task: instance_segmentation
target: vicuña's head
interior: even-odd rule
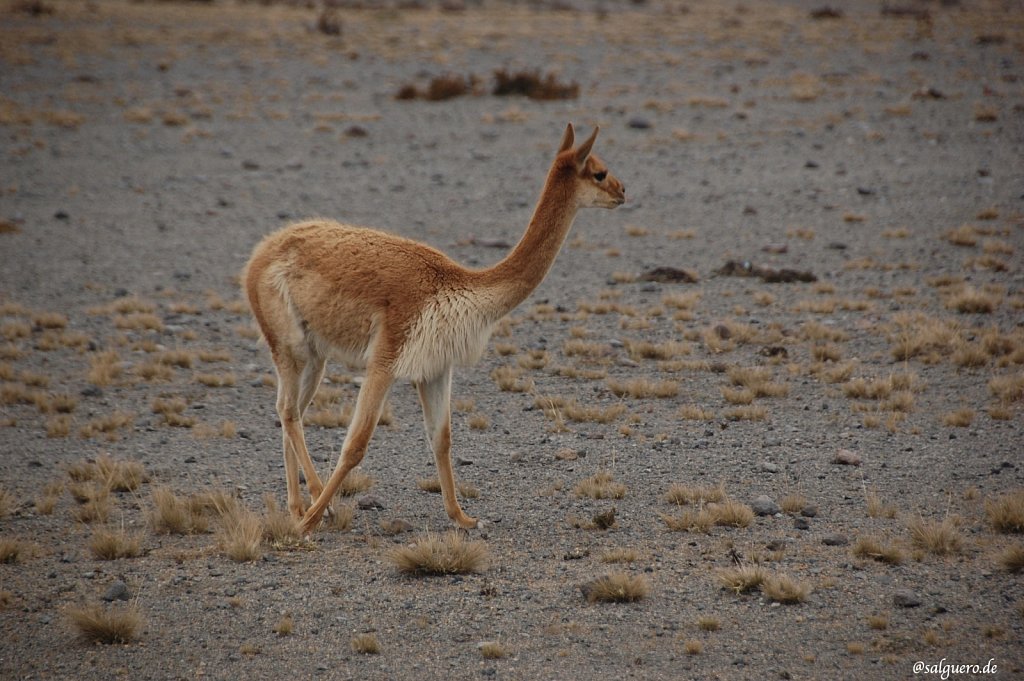
[[[596,206],[606,208],[614,208],[625,203],[625,189],[623,184],[610,172],[605,164],[591,151],[600,128],[595,127],[591,135],[577,147],[573,147],[575,139],[574,129],[571,123],[566,128],[555,163],[556,167],[562,172],[573,172],[576,179],[576,202],[579,207]]]

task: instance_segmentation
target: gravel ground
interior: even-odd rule
[[[1017,2],[813,2],[473,4],[467,9],[339,9],[340,37],[316,31],[319,11],[271,5],[43,1],[5,4],[0,19],[0,334],[0,475],[4,564],[0,564],[0,677],[13,679],[358,678],[912,678],[915,663],[996,664],[1001,678],[1024,670],[1024,585],[1003,561],[1022,541],[990,522],[997,503],[1023,491],[1024,13]],[[325,529],[294,547],[268,543],[257,561],[227,558],[214,533],[158,534],[147,521],[157,486],[186,496],[223,488],[263,514],[266,494],[284,504],[284,483],[271,366],[238,293],[237,274],[260,236],[290,221],[318,215],[383,228],[430,243],[470,266],[495,263],[520,236],[567,120],[583,134],[600,124],[596,150],[626,186],[629,203],[615,211],[584,211],[548,278],[497,334],[481,364],[456,373],[453,436],[458,478],[479,491],[463,507],[489,524],[471,535],[489,550],[487,569],[467,575],[407,578],[389,560],[393,548],[450,528],[439,498],[417,485],[434,474],[413,389],[398,384],[390,397],[393,422],[378,429],[362,467],[374,480],[347,531]],[[45,488],[70,487],[75,464],[105,456],[142,463],[150,479],[132,492],[114,492],[107,526],[140,536],[141,556],[98,561],[89,546],[96,529],[67,490],[46,510]],[[746,526],[672,532],[661,517],[686,511],[665,500],[670,485],[715,486],[721,483],[731,498],[764,511]],[[87,604],[120,609],[119,592],[144,618],[130,643],[106,645],[82,641],[68,610]],[[578,98],[550,101],[490,95],[495,69],[536,70],[579,85]],[[720,575],[737,564],[791,577],[810,592],[795,605],[723,588]],[[648,580],[648,595],[633,604],[587,603],[580,585],[616,570]],[[476,77],[471,94],[443,101],[396,101],[398,89],[444,74]],[[310,450],[323,473],[333,466],[345,429],[307,426]],[[626,488],[619,500],[579,497],[574,486],[603,469]],[[955,546],[945,555],[915,541],[911,526],[944,522]],[[328,388],[343,404],[354,400],[359,378],[338,365]],[[763,396],[738,395],[742,369],[759,369],[771,378]],[[632,379],[666,383],[667,398],[615,394]],[[170,427],[152,404],[182,398],[187,427]],[[867,537],[903,556],[895,565],[854,550]],[[613,411],[609,422],[571,419],[572,401]],[[533,388],[502,392],[491,372],[504,366]],[[696,274],[697,283],[647,281],[657,266]],[[352,637],[370,632],[381,645],[378,655],[354,652]],[[500,641],[506,656],[489,660],[477,645]],[[816,281],[768,282],[786,268]],[[398,518],[412,530],[391,536],[380,523]],[[596,530],[591,519],[615,508],[614,525]],[[100,420],[120,413],[131,417],[106,434]],[[192,366],[159,364],[174,351]],[[614,549],[631,560],[606,563]]]

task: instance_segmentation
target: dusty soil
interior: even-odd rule
[[[599,11],[488,3],[462,11],[342,9],[340,38],[315,31],[318,11],[254,5],[44,1],[39,16],[8,2],[0,19],[2,401],[0,475],[10,503],[0,534],[19,554],[0,568],[0,677],[21,679],[324,678],[911,678],[914,663],[998,664],[998,677],[1021,675],[1024,586],[1000,561],[1021,538],[995,531],[985,509],[1022,486],[1024,163],[1024,14],[1016,2],[836,3],[831,14],[819,3],[604,3]],[[402,577],[387,557],[392,547],[449,527],[439,498],[416,484],[434,474],[413,390],[401,384],[391,393],[392,423],[377,430],[364,466],[382,508],[357,510],[351,531],[322,531],[295,551],[268,544],[257,562],[234,562],[212,534],[157,535],[147,523],[152,487],[167,486],[182,495],[226,488],[254,510],[285,493],[271,366],[239,297],[236,275],[259,237],[289,221],[315,215],[377,226],[436,245],[467,265],[494,263],[521,234],[566,121],[602,129],[596,148],[628,190],[621,210],[583,212],[550,276],[502,328],[481,364],[457,373],[454,439],[459,478],[480,491],[464,507],[484,519],[490,567],[475,575],[423,578]],[[115,493],[109,525],[142,536],[142,556],[100,562],[88,548],[96,525],[76,521],[77,503],[64,491],[50,514],[36,504],[76,463],[105,454],[142,463],[151,478],[134,493]],[[660,516],[684,511],[664,499],[671,484],[716,485],[743,503],[764,495],[793,509],[705,532],[671,532]],[[119,580],[145,620],[132,643],[86,644],[68,618],[68,607],[96,602]],[[578,98],[544,102],[488,94],[495,68],[548,70],[581,86]],[[812,590],[796,605],[723,589],[718,575],[737,562],[791,577]],[[579,585],[617,569],[647,578],[651,591],[635,604],[588,604]],[[445,73],[477,76],[476,93],[444,101],[396,101],[397,90]],[[813,273],[816,281],[772,282],[716,273],[729,260]],[[961,542],[948,556],[914,543],[910,524],[946,520]],[[750,366],[768,370],[776,393],[739,406],[732,376]],[[308,426],[310,448],[324,473],[333,465],[345,429]],[[627,487],[621,500],[579,498],[574,485],[602,469]],[[615,380],[673,381],[674,397],[616,396]],[[574,398],[586,406],[626,408],[605,424],[545,408]],[[184,398],[192,427],[169,427],[151,407],[156,398]],[[904,559],[892,565],[853,552],[864,536],[892,546]],[[698,283],[645,282],[641,275],[658,266],[696,273]],[[491,373],[503,366],[518,369],[533,391],[501,391]],[[333,390],[351,403],[358,378],[335,366]],[[184,351],[193,366],[146,371],[169,350]],[[353,652],[351,637],[370,631],[381,644],[376,656]],[[107,435],[95,420],[118,412],[133,418]],[[613,528],[587,528],[591,517],[615,507]],[[662,359],[645,357],[639,342],[669,342]],[[508,654],[485,660],[477,643],[497,640]],[[380,522],[405,519],[415,530],[390,537]],[[612,548],[633,551],[632,562],[603,563]],[[71,414],[42,413],[64,394]],[[274,633],[286,612],[295,622],[290,636]],[[834,463],[842,449],[860,465]],[[918,606],[893,602],[906,589]]]

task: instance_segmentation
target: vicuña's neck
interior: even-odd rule
[[[549,174],[542,193],[524,235],[508,256],[490,268],[480,272],[482,286],[494,293],[496,319],[506,314],[522,302],[543,280],[558,254],[577,213],[570,169],[556,165]]]

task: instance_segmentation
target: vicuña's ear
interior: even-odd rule
[[[574,140],[574,129],[572,123],[568,123],[559,148],[558,153],[561,153],[573,147]]]
[[[575,154],[577,165],[583,166],[582,165],[590,154],[591,150],[599,131],[599,127],[595,126],[591,136],[578,147]]]

